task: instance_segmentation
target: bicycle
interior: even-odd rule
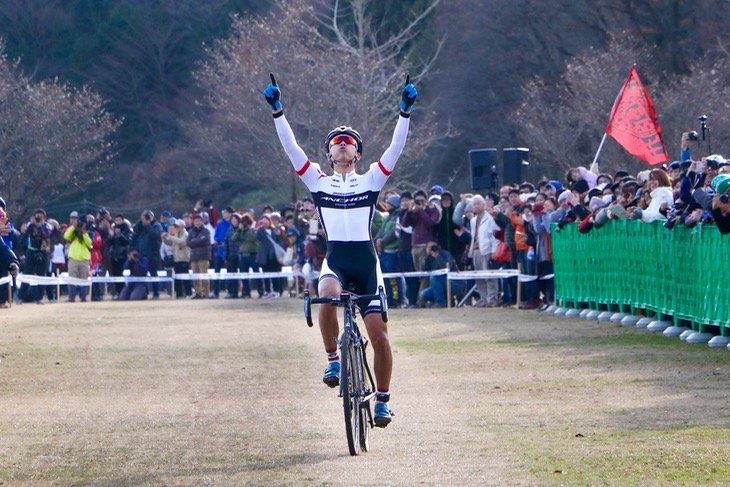
[[[372,295],[358,295],[345,290],[337,298],[310,298],[308,289],[304,294],[304,311],[308,327],[312,327],[311,304],[327,304],[344,307],[344,316],[342,333],[337,341],[340,353],[340,376],[339,395],[343,400],[343,404],[346,432],[349,451],[352,456],[358,455],[360,450],[369,451],[369,429],[374,427],[371,399],[376,395],[375,383],[367,361],[366,351],[368,340],[362,336],[355,320],[358,310],[358,302],[367,303],[376,299],[380,300],[383,320],[387,322],[387,303],[383,287],[379,285],[379,293]]]

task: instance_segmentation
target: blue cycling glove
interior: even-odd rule
[[[405,113],[410,113],[412,107],[416,100],[418,94],[413,84],[407,84],[404,89],[402,96],[402,100],[400,103],[400,110]]]
[[[269,84],[263,93],[267,102],[270,106],[273,111],[283,108],[280,101],[280,91],[278,87],[271,84]]]

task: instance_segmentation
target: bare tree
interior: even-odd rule
[[[325,18],[304,1],[287,2],[266,18],[234,20],[231,36],[209,49],[209,59],[196,74],[207,95],[200,107],[201,118],[187,126],[197,157],[215,158],[217,175],[248,188],[264,186],[281,191],[281,174],[289,175],[291,184],[295,185],[288,161],[280,147],[272,126],[271,117],[261,93],[269,79],[268,72],[276,72],[287,117],[304,149],[314,161],[324,157],[323,137],[332,127],[345,124],[353,125],[365,137],[364,161],[374,161],[389,143],[398,111],[399,95],[411,64],[407,59],[406,45],[417,33],[415,27],[432,9],[438,0],[431,1],[428,7],[414,17],[402,32],[384,41],[378,40],[365,9],[369,1],[360,0],[351,2],[336,1]],[[396,174],[399,179],[392,181],[428,179],[421,169],[422,154],[437,140],[440,128],[434,113],[417,105],[414,113],[412,134]],[[411,73],[411,79],[416,83],[426,76],[431,64],[425,63],[419,71]],[[347,3],[347,23],[343,21],[343,6]],[[262,173],[273,177],[261,178]]]
[[[121,123],[103,109],[103,102],[99,96],[86,88],[76,89],[56,81],[32,82],[18,70],[17,63],[10,62],[0,45],[0,168],[0,187],[14,217],[24,217],[35,206],[52,203],[63,197],[76,193],[101,179],[103,171],[111,161],[112,148],[109,138]]]
[[[632,38],[617,36],[604,51],[591,47],[569,62],[557,85],[550,85],[540,78],[534,78],[523,86],[524,102],[511,118],[522,128],[522,135],[531,148],[533,159],[533,180],[545,175],[551,179],[564,172],[567,168],[582,165],[588,167],[594,157],[602,136],[607,126],[611,107],[631,67],[635,62],[639,67],[639,73],[648,89],[651,84],[651,73],[646,69],[651,52],[642,42]],[[601,156],[603,170],[614,170],[632,166],[633,160],[624,153],[618,144],[606,143]]]

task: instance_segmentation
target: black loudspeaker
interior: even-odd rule
[[[529,161],[529,149],[525,148],[505,148],[503,151],[503,161],[502,184],[519,184],[525,181],[524,178],[528,177]]]
[[[473,190],[488,189],[494,189],[497,185],[497,149],[491,148],[487,149],[478,149],[469,151],[471,175],[471,185]]]

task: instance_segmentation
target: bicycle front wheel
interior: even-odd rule
[[[358,430],[361,449],[366,452],[370,451],[369,444],[369,427],[371,418],[370,401],[365,399],[368,395],[366,379],[366,363],[365,350],[364,346],[358,346],[355,353],[356,361],[356,375],[355,373],[357,388],[360,399],[358,406],[358,415],[359,419]]]
[[[359,454],[360,450],[361,419],[360,408],[361,399],[358,392],[356,377],[357,366],[355,356],[354,345],[350,337],[342,338],[347,341],[341,345],[341,353],[340,386],[342,395],[346,433],[349,451],[352,456]]]

